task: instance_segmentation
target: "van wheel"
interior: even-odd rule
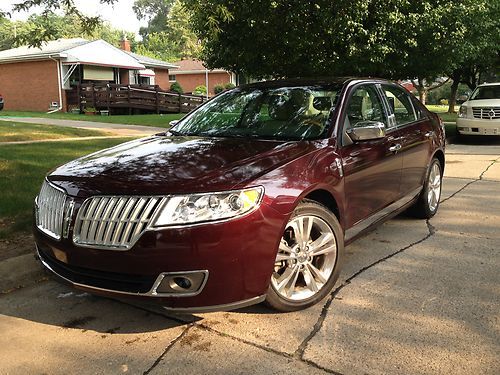
[[[338,278],[344,244],[341,227],[335,215],[322,205],[310,200],[304,200],[295,210],[286,226],[279,246],[272,276],[266,299],[266,303],[274,309],[285,312],[303,309],[317,303],[329,293]]]

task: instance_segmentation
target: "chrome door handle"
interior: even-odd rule
[[[427,131],[429,132],[425,133],[425,137],[429,138],[433,136],[434,135],[434,131]]]
[[[390,147],[389,146],[389,151],[394,153],[398,151],[402,148],[401,144],[396,144],[394,145]]]

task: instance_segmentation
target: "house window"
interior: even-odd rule
[[[176,75],[169,75],[169,81],[171,82],[175,82],[176,80]]]

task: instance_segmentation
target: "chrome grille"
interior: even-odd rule
[[[500,107],[473,107],[472,109],[474,118],[485,119],[500,119]]]
[[[156,210],[165,198],[159,197],[117,196],[101,196],[87,199],[81,207],[77,216],[73,237],[73,242],[79,245],[98,248],[126,250],[132,247],[148,226]]]
[[[61,238],[63,226],[64,214],[66,199],[66,195],[64,191],[56,188],[45,181],[37,198],[36,205],[36,222],[39,229],[50,236],[58,240]]]

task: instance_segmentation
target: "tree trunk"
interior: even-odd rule
[[[424,80],[420,78],[418,78],[418,82],[416,86],[419,95],[419,99],[424,106],[426,104],[427,94],[427,90],[425,86]]]

